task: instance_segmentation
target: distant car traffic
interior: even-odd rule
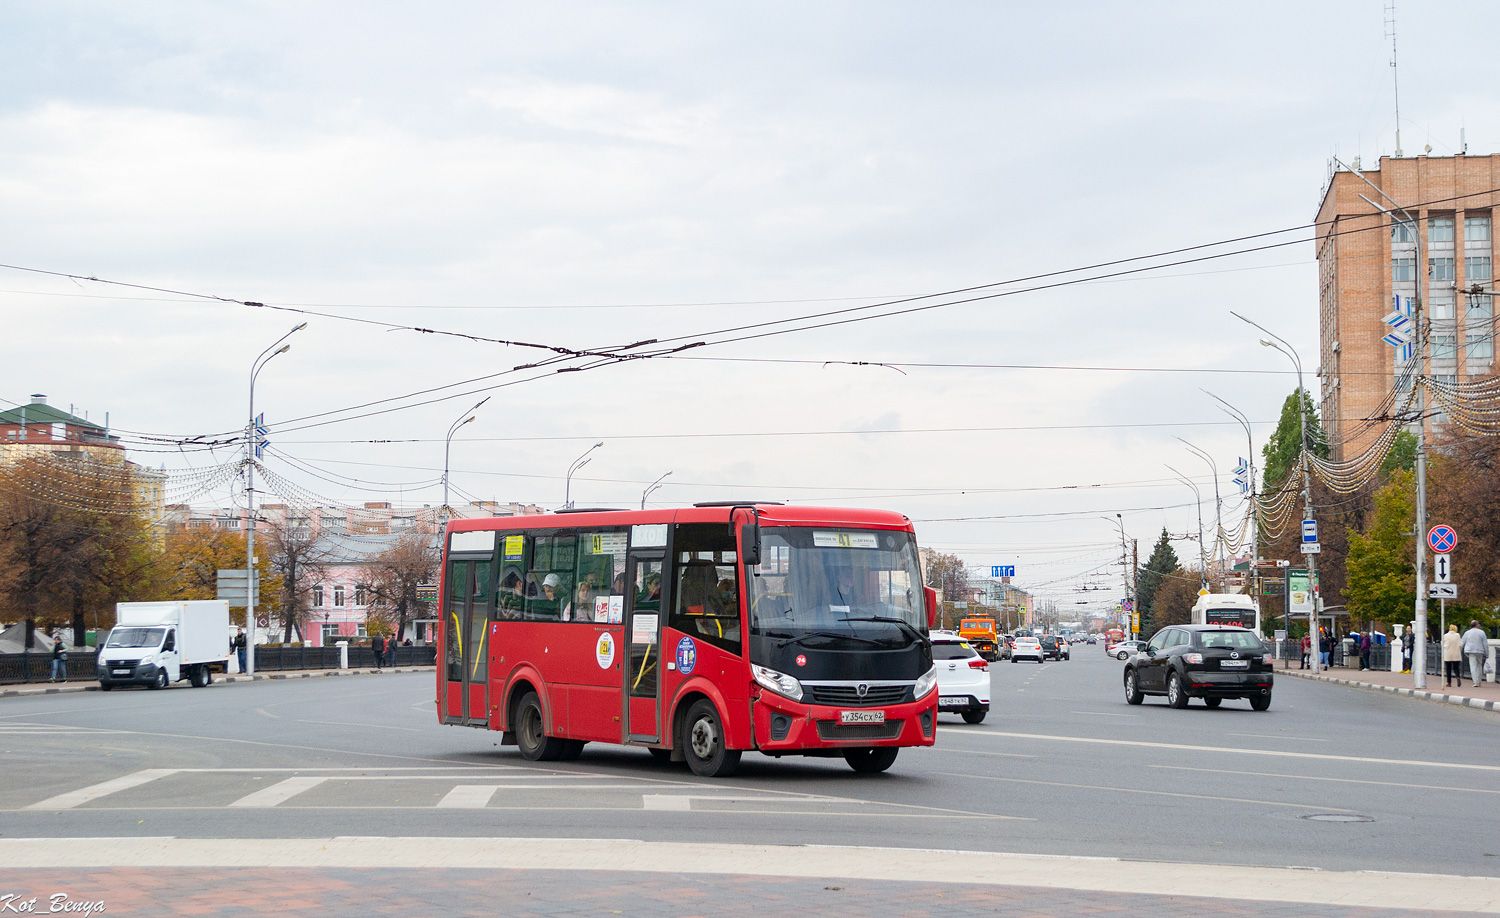
[[[1117,659],[1123,661],[1145,649],[1147,645],[1146,641],[1133,640],[1131,641],[1122,641],[1108,647],[1106,652]]]
[[[1011,655],[1011,662],[1018,662],[1022,659],[1034,660],[1038,663],[1043,663],[1045,659],[1045,654],[1041,643],[1037,638],[1028,636],[1019,636],[1014,639]]]
[[[1185,708],[1192,697],[1202,697],[1209,708],[1217,708],[1225,698],[1248,699],[1253,710],[1264,711],[1270,707],[1274,679],[1272,657],[1258,635],[1249,629],[1217,625],[1185,625],[1166,628],[1154,635],[1148,645],[1126,665],[1123,678],[1126,700],[1131,705],[1141,704],[1145,695],[1164,695],[1172,708]]]
[[[1049,658],[1061,660],[1069,658],[1070,654],[1066,640],[1055,635],[1045,634],[1040,639],[1044,655]]]
[[[990,674],[987,661],[962,637],[950,633],[934,632],[930,634],[934,666],[937,672],[940,713],[959,713],[968,724],[979,724],[985,719],[991,703]]]

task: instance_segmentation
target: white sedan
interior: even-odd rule
[[[1017,637],[1011,653],[1011,662],[1016,663],[1020,658],[1033,659],[1039,663],[1043,663],[1045,659],[1043,648],[1039,640],[1033,637]]]
[[[1119,660],[1123,661],[1145,649],[1146,645],[1144,641],[1135,640],[1133,641],[1122,641],[1107,647],[1107,653]]]

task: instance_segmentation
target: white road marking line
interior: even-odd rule
[[[437,803],[437,808],[485,808],[498,789],[499,785],[457,785]]]
[[[669,795],[647,794],[642,796],[642,808],[646,810],[675,811],[690,811],[692,797],[688,795]]]
[[[410,732],[430,732],[424,729],[383,724],[372,724],[348,722],[336,722],[300,719],[297,722],[318,725],[327,725],[342,726],[381,730],[398,730]]]
[[[1482,789],[1470,787],[1442,786],[1383,781],[1288,774],[1216,769],[1195,768],[1183,766],[1159,765],[1149,765],[1152,768],[1250,776],[1286,778],[1290,779],[1420,789],[1469,793],[1500,794],[1500,790]]]
[[[76,728],[47,729],[38,725],[38,728],[21,730],[13,727],[0,726],[0,735],[22,736],[29,735],[70,735],[74,736],[87,735],[120,734],[130,732],[119,730],[99,730]]]
[[[273,807],[330,779],[330,776],[294,776],[229,803],[229,807],[261,808]]]
[[[950,773],[937,773],[945,776],[1004,782],[1067,788],[1099,790],[1108,792],[1239,803],[1316,810],[1320,812],[1354,812],[1348,809],[1319,805],[1307,805],[1257,799],[1193,794],[1120,787],[1045,781],[994,776]]]
[[[869,801],[817,797],[794,799],[756,795],[700,794],[694,795],[642,794],[642,808],[648,810],[673,811],[692,811],[691,801],[696,800],[753,803],[786,803],[791,804],[818,803],[846,805],[857,804],[861,805],[873,803]],[[879,802],[872,805],[880,806]]]
[[[122,839],[48,838],[0,839],[0,862],[13,869],[163,867],[224,869],[228,867],[401,868],[429,865],[452,868],[557,870],[559,863],[587,863],[593,871],[863,879],[929,883],[938,876],[948,883],[987,887],[1023,886],[1151,896],[1180,896],[1369,908],[1500,912],[1500,879],[1493,877],[1159,862],[1110,858],[871,847],[828,847],[598,840],[567,838],[248,838]]]
[[[178,769],[148,769],[52,797],[26,807],[27,810],[46,810],[69,809],[106,795],[145,784],[174,773]]]
[[[1106,716],[1132,718],[1139,717],[1139,715],[1118,713],[1082,711],[1072,711],[1069,713],[1096,716]]]
[[[1123,740],[992,731],[976,732],[961,735],[991,738],[1009,738],[1140,747],[1158,750],[1196,751],[1237,755],[1249,755],[1326,760],[1378,764],[1500,772],[1500,765],[1484,765],[1368,757],[1284,751]]]
[[[1327,739],[1320,738],[1302,737],[1277,734],[1259,734],[1237,733],[1229,733],[1228,736],[1283,739],[1311,742],[1327,742]]]

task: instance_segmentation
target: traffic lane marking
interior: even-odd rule
[[[590,871],[866,879],[931,883],[934,876],[949,884],[1088,890],[1108,893],[1394,909],[1500,912],[1500,879],[1491,877],[1186,863],[913,848],[758,845],[595,840],[571,838],[412,838],[329,837],[325,838],[222,839],[50,838],[0,839],[0,862],[16,869],[139,867],[196,868],[256,867],[315,868],[456,868],[557,870],[558,863],[587,863]]]
[[[1148,765],[1152,768],[1235,775],[1279,778],[1406,788],[1423,790],[1450,791],[1469,793],[1500,794],[1500,790],[1469,787],[1426,785],[1407,782],[1385,781],[1290,774],[1201,768],[1169,765]]]
[[[1126,746],[1163,750],[1186,751],[1339,761],[1372,764],[1425,767],[1500,772],[1500,765],[1490,765],[1395,759],[1301,752],[1193,745],[1143,741],[1061,736],[994,731],[975,732],[963,735]]]
[[[1290,736],[1274,734],[1260,734],[1230,733],[1226,736],[1233,736],[1251,738],[1264,738],[1283,739],[1308,742],[1327,742],[1328,740],[1324,738],[1319,738]]]
[[[70,809],[119,791],[143,785],[174,773],[177,769],[157,769],[147,769],[51,797],[26,807],[27,810],[53,810]]]
[[[1355,811],[1343,808],[1320,805],[1309,805],[1256,799],[1162,791],[1122,787],[1058,782],[984,775],[938,772],[942,776],[1077,789],[1085,789],[1121,793],[1260,805],[1313,810],[1320,812],[1340,812],[1351,813]]]
[[[317,775],[315,776],[293,776],[269,787],[261,789],[228,804],[231,807],[245,807],[249,808],[274,807],[329,780],[331,776]]]

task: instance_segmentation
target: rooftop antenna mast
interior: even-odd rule
[[[1390,39],[1392,49],[1390,63],[1392,69],[1396,124],[1395,158],[1400,158],[1403,154],[1400,136],[1399,94],[1399,75],[1397,57],[1396,7],[1395,0],[1386,0],[1384,10],[1385,16],[1384,20],[1386,36]]]

